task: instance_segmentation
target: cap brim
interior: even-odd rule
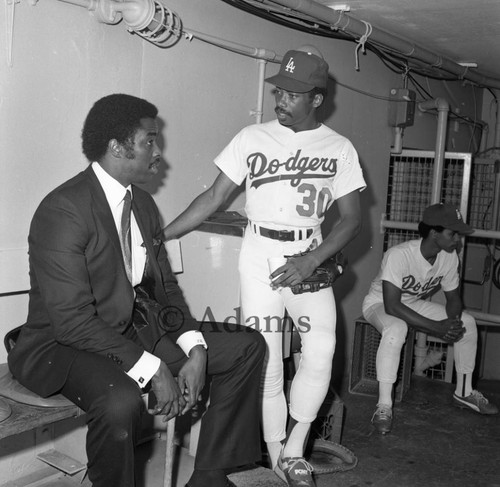
[[[446,228],[455,231],[460,234],[467,235],[474,233],[475,229],[468,225],[464,223],[458,223]]]
[[[290,78],[282,75],[278,74],[271,77],[265,79],[266,82],[273,84],[278,87],[290,92],[303,93],[309,92],[315,88],[315,86],[299,81]]]

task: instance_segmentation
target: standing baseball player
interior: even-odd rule
[[[457,251],[461,236],[471,234],[474,230],[464,222],[458,209],[448,204],[435,204],[426,208],[418,228],[421,238],[402,243],[390,248],[384,255],[379,273],[373,281],[363,304],[363,315],[382,335],[376,358],[376,371],[379,384],[379,398],[372,420],[374,427],[382,434],[390,433],[392,426],[393,386],[396,380],[402,346],[406,340],[408,326],[437,337],[453,345],[457,382],[453,400],[455,405],[483,414],[496,414],[499,409],[472,387],[472,379],[475,363],[477,344],[477,330],[474,318],[463,310],[459,286],[459,261]],[[446,299],[446,306],[426,299],[439,290],[443,289]]]
[[[336,307],[332,287],[295,295],[290,288],[308,278],[324,260],[338,252],[356,236],[361,224],[359,193],[365,185],[357,154],[351,142],[317,120],[317,111],[325,98],[328,79],[328,65],[317,51],[291,50],[284,57],[278,74],[265,80],[275,85],[276,120],[243,128],[214,160],[220,172],[212,186],[193,201],[187,209],[166,228],[167,239],[186,233],[200,224],[217,209],[242,182],[246,180],[246,211],[249,221],[242,244],[239,262],[243,323],[258,328],[263,333],[268,347],[262,385],[262,409],[263,432],[272,467],[278,476],[291,486],[315,486],[311,467],[303,457],[307,436],[328,391],[335,345]],[[289,409],[284,394],[282,340],[283,319],[286,310],[300,332],[302,345],[300,364],[291,385]],[[339,219],[331,231],[323,240],[320,227],[334,200],[337,204]],[[306,251],[306,255],[287,258]]]

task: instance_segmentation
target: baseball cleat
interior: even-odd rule
[[[378,432],[384,435],[390,432],[392,427],[392,419],[393,417],[392,412],[392,408],[390,405],[382,404],[378,404],[371,421],[375,428]]]
[[[457,407],[464,408],[468,408],[480,414],[498,414],[498,409],[496,405],[490,403],[487,398],[484,397],[483,394],[476,390],[473,390],[469,396],[463,397],[453,394],[453,402]]]
[[[302,457],[290,457],[284,458],[280,456],[277,464],[274,470],[275,474],[290,487],[317,487],[312,477],[313,467]]]

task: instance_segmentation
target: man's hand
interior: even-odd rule
[[[184,414],[194,406],[198,401],[204,386],[206,377],[207,354],[205,349],[202,345],[197,345],[191,349],[188,360],[181,369],[178,375],[178,383],[185,400],[185,405],[180,414]]]
[[[276,269],[270,276],[272,281],[271,284],[272,289],[277,289],[281,287],[288,287],[299,284],[301,282],[312,275],[314,271],[318,266],[317,260],[311,254],[306,254],[302,256],[298,256],[288,257],[286,264]]]
[[[440,338],[441,338],[448,343],[454,343],[460,340],[463,336],[465,332],[465,328],[463,327],[463,323],[458,316],[454,318],[448,318],[440,322],[443,327],[443,333]]]
[[[152,390],[156,396],[157,402],[153,409],[148,409],[148,413],[155,415],[165,415],[162,421],[166,422],[177,415],[186,407],[186,402],[182,394],[177,382],[165,363],[161,362],[158,370],[152,378]]]

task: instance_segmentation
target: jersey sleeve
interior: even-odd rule
[[[403,286],[403,276],[405,275],[406,261],[402,252],[398,251],[398,249],[389,249],[385,254],[382,261],[381,267],[380,280],[389,282],[401,290]]]
[[[214,160],[215,165],[230,179],[239,186],[244,180],[248,172],[248,167],[242,155],[244,152],[243,148],[244,144],[244,138],[245,128],[236,135]]]
[[[348,139],[346,139],[341,151],[338,162],[337,175],[334,181],[333,192],[334,190],[334,199],[336,200],[356,190],[362,191],[366,186],[359,160],[358,154],[353,145]]]
[[[447,254],[448,259],[446,271],[441,282],[442,291],[446,292],[455,290],[459,286],[460,282],[459,269],[459,259],[457,254],[454,252],[451,254]]]

